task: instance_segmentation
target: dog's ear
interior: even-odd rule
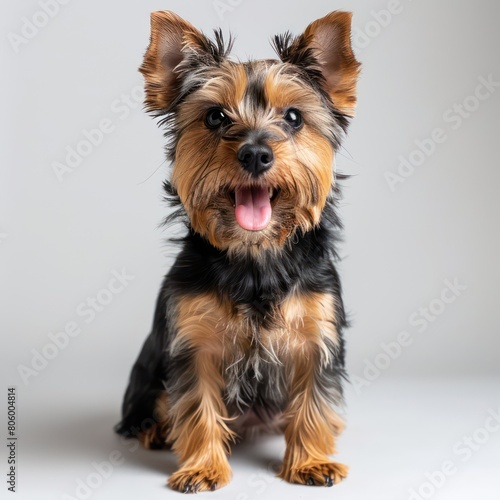
[[[328,94],[336,108],[348,115],[353,116],[356,104],[356,86],[361,64],[356,59],[351,46],[351,24],[352,12],[334,11],[310,24],[303,34],[294,39],[288,34],[275,37],[274,45],[282,61],[298,65],[313,74],[319,71],[321,75],[320,82],[324,89]]]
[[[151,14],[151,33],[150,42],[142,64],[139,70],[145,78],[145,106],[148,111],[158,115],[168,111],[181,95],[184,77],[189,70],[193,71],[200,67],[219,64],[227,55],[231,48],[230,43],[226,48],[220,31],[215,33],[215,43],[210,40],[192,25],[173,12],[167,11],[159,11]]]

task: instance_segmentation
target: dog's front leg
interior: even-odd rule
[[[332,297],[319,294],[313,296],[294,299],[283,305],[283,314],[288,324],[291,340],[287,360],[287,371],[290,382],[288,407],[285,413],[287,424],[285,431],[286,449],[284,460],[278,476],[292,483],[332,486],[347,476],[348,467],[340,463],[332,462],[329,456],[335,452],[335,436],[343,429],[343,423],[332,408],[332,402],[340,398],[340,377],[341,366],[336,367],[336,357],[339,352]],[[294,316],[290,311],[300,311],[299,317]]]
[[[170,430],[166,440],[172,443],[173,450],[179,455],[180,469],[170,476],[168,480],[169,486],[182,492],[195,492],[219,489],[230,481],[232,475],[227,456],[230,452],[230,442],[236,436],[226,425],[227,412],[222,398],[223,380],[221,372],[222,341],[221,337],[219,309],[213,299],[205,296],[180,300],[178,309],[177,331],[172,348],[175,371],[170,382],[172,405],[169,412]]]
[[[286,413],[289,421],[285,431],[286,451],[279,477],[293,483],[333,486],[347,476],[348,469],[345,465],[331,461],[329,456],[335,452],[334,442],[335,436],[341,428],[341,422],[326,400],[325,401],[318,387],[317,373],[319,362],[317,353],[312,352],[310,357],[296,360],[295,373],[293,378],[290,404]]]

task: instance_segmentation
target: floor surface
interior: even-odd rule
[[[462,500],[500,500],[500,379],[476,379],[472,380],[379,380],[357,391],[351,385],[347,395],[347,428],[338,443],[338,460],[350,466],[350,475],[344,482],[332,488],[289,485],[274,476],[284,451],[284,437],[274,437],[236,446],[230,460],[234,475],[231,484],[213,493],[202,493],[201,496],[229,500],[334,498],[338,500]],[[181,495],[166,488],[165,478],[176,469],[176,458],[169,452],[136,449],[135,440],[123,443],[110,430],[117,420],[120,395],[102,388],[97,392],[39,396],[35,393],[19,394],[19,423],[17,498],[26,499],[152,499],[174,498]]]

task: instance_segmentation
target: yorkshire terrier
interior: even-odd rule
[[[341,227],[334,208],[340,192],[333,161],[356,105],[356,84],[360,66],[351,49],[351,13],[335,11],[309,25],[302,35],[295,37],[288,33],[274,37],[273,45],[279,59],[236,62],[228,57],[233,42],[225,43],[220,29],[212,40],[173,12],[152,13],[150,43],[140,70],[145,79],[145,107],[165,127],[172,170],[164,189],[177,208],[173,216],[183,218],[188,229],[180,251],[161,288],[151,331],[133,368],[117,432],[140,440],[146,448],[170,447],[179,456],[180,468],[168,478],[169,486],[184,493],[218,489],[230,481],[231,471],[228,459],[231,443],[258,428],[285,432],[286,450],[278,477],[293,483],[331,486],[347,476],[347,466],[331,461],[336,437],[343,425],[335,409],[342,401],[342,383],[345,376],[343,329],[346,325],[334,245]]]

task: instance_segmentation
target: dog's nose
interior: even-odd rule
[[[258,176],[273,166],[274,158],[272,149],[268,146],[260,144],[247,144],[242,146],[238,152],[237,157],[244,169],[251,173],[253,176]]]

